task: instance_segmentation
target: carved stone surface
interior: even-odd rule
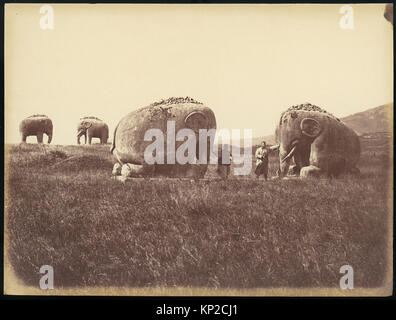
[[[199,154],[199,129],[216,129],[216,120],[213,111],[205,105],[190,98],[171,98],[157,102],[145,107],[132,112],[123,117],[115,129],[111,151],[120,164],[126,163],[144,166],[140,174],[144,176],[157,176],[159,175],[173,177],[203,177],[207,169],[207,164],[187,164],[169,163],[167,151],[167,135],[174,136],[180,129],[191,129],[195,133],[197,158]],[[158,164],[150,165],[145,162],[144,153],[146,149],[154,141],[144,141],[145,133],[151,129],[158,129],[163,133],[164,141],[164,164]],[[168,132],[168,121],[174,121],[175,132]],[[175,141],[175,145],[174,150],[175,150],[185,141]],[[208,140],[208,148],[211,147]]]

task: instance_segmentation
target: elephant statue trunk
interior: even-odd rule
[[[279,176],[283,177],[287,175],[290,165],[291,160],[293,157],[297,150],[298,145],[298,141],[297,141],[293,143],[290,152],[283,148],[280,148],[279,157],[280,161],[280,165]]]
[[[297,148],[298,144],[298,142],[295,142],[294,145],[290,151],[287,155],[281,158],[281,163],[283,163],[289,160],[294,154]]]
[[[84,134],[85,140],[85,145],[86,143],[86,130],[82,129],[78,131],[77,136],[77,143],[80,144],[81,144],[80,141],[81,136],[83,136]]]

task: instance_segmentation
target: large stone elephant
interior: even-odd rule
[[[107,124],[103,121],[98,118],[94,117],[85,117],[80,119],[77,126],[77,143],[80,144],[80,139],[83,135],[85,139],[85,145],[88,139],[88,144],[92,144],[92,138],[99,138],[101,143],[102,144],[106,144],[108,140],[109,134],[109,129]]]
[[[316,106],[307,103],[300,105],[291,107],[281,114],[279,123],[276,129],[276,139],[279,144],[279,154],[280,164],[279,175],[284,176],[290,173],[304,177],[313,176],[337,176],[342,173],[358,173],[356,165],[360,157],[361,150],[359,139],[356,133],[344,123],[324,110]],[[294,159],[294,166],[289,168],[292,159]]]
[[[26,138],[29,136],[37,136],[37,143],[43,143],[43,134],[46,134],[48,138],[48,144],[51,143],[53,135],[53,124],[50,118],[45,115],[36,114],[22,120],[19,127],[20,132],[21,136],[22,142],[26,142]]]
[[[204,129],[208,130],[212,129],[216,130],[216,120],[213,111],[209,108],[191,98],[187,97],[185,98],[171,98],[154,103],[146,107],[139,109],[128,114],[121,119],[114,132],[113,142],[111,148],[112,154],[116,157],[117,161],[113,169],[113,174],[118,175],[121,168],[130,176],[155,176],[178,177],[201,178],[205,175],[210,156],[211,138],[208,138],[206,151],[207,159],[206,163],[189,163],[181,164],[176,160],[173,164],[168,161],[172,155],[173,151],[179,148],[183,141],[174,141],[173,148],[168,148],[168,135],[173,136],[182,129],[190,129],[194,132],[196,144],[195,151],[197,158],[203,150],[199,150],[199,130]],[[164,163],[146,163],[144,155],[147,147],[155,140],[145,141],[145,134],[151,129],[156,129],[163,133],[164,137]],[[173,122],[173,131],[168,125]]]

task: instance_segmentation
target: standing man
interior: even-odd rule
[[[266,182],[268,178],[268,156],[271,151],[277,150],[279,146],[278,145],[268,148],[267,149],[266,142],[262,140],[261,146],[257,149],[255,154],[256,160],[256,166],[255,173],[257,178],[259,178],[261,174],[263,174],[265,179]]]

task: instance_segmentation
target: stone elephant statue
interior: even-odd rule
[[[43,143],[43,134],[46,134],[48,138],[48,144],[51,143],[53,135],[53,124],[50,118],[45,115],[36,114],[22,120],[19,127],[20,132],[22,141],[25,143],[28,136],[37,136],[37,143]]]
[[[316,176],[337,176],[343,173],[359,173],[356,165],[359,160],[361,151],[359,138],[355,132],[340,120],[319,107],[307,103],[300,105],[291,107],[281,114],[279,123],[276,129],[276,139],[279,144],[279,150],[280,168],[278,172],[279,176],[284,176],[290,173],[303,177]],[[294,165],[290,168],[290,164],[292,157],[294,160]]]
[[[184,141],[178,141],[173,138],[174,144],[168,138],[174,136],[182,129],[191,129],[194,134],[196,143],[194,146],[196,158],[199,158],[199,154],[204,150],[199,150],[199,130],[204,129],[208,130],[212,129],[216,130],[216,120],[213,111],[209,108],[191,98],[187,97],[185,98],[171,98],[154,103],[146,107],[139,109],[128,114],[122,118],[115,129],[111,148],[111,152],[117,160],[112,171],[114,175],[120,175],[120,168],[125,167],[123,172],[131,176],[157,176],[176,177],[203,178],[207,170],[210,154],[211,138],[208,138],[206,151],[207,159],[206,163],[191,163],[190,161],[184,164],[179,163],[176,158],[173,163],[169,161],[174,153]],[[145,135],[151,128],[163,133],[164,137],[163,141],[164,159],[163,163],[147,163],[144,156],[147,147],[154,141],[145,139]],[[172,121],[174,127],[168,127]]]
[[[80,139],[83,135],[85,139],[85,145],[88,137],[88,144],[91,144],[93,138],[99,138],[101,143],[102,144],[106,144],[108,140],[109,134],[109,129],[107,124],[103,121],[98,118],[94,117],[85,117],[80,119],[77,126],[77,143],[80,144]]]

